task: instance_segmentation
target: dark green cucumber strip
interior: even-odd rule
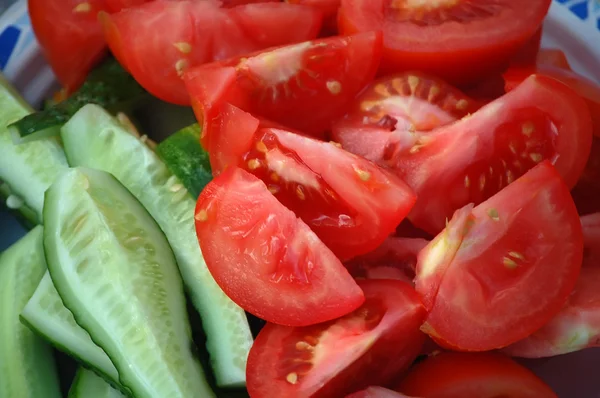
[[[66,307],[72,312],[77,323],[89,333],[93,341],[106,352],[118,371],[121,386],[135,398],[161,398],[214,397],[199,363],[192,353],[191,331],[187,314],[183,285],[172,250],[159,226],[137,199],[113,176],[103,171],[83,168],[73,168],[61,175],[46,193],[44,209],[44,248],[50,274],[57,290]]]
[[[64,305],[58,292],[54,286],[49,273],[46,273],[37,287],[33,295],[21,313],[21,319],[25,324],[60,350],[68,354],[84,365],[95,370],[114,383],[119,383],[119,375],[111,360],[102,349],[95,344],[86,330],[77,324],[73,315]]]
[[[38,226],[0,255],[0,398],[61,398],[58,376],[50,346],[19,321],[19,314],[31,296],[46,271],[42,242],[42,227]]]
[[[25,204],[24,200],[13,193],[8,185],[0,180],[0,200],[8,210],[10,210],[25,229],[30,230],[38,224],[38,218],[36,213],[30,207]]]
[[[245,385],[245,367],[248,353],[252,343],[252,337],[245,313],[227,297],[214,280],[207,268],[201,253],[195,232],[194,219],[195,200],[152,150],[131,134],[106,111],[95,105],[86,105],[62,129],[62,137],[69,162],[72,166],[83,166],[103,170],[112,174],[135,195],[151,214],[164,232],[175,254],[183,278],[195,307],[199,312],[207,338],[207,346],[218,387],[237,387]]]
[[[92,71],[79,90],[65,100],[50,106],[43,110],[26,116],[10,125],[9,128],[14,142],[18,144],[47,137],[60,135],[60,127],[65,123],[83,106],[90,103],[101,105],[112,112],[127,111],[139,106],[147,96],[146,92],[133,78],[130,74],[126,72],[114,58],[110,57]]]
[[[0,76],[0,180],[7,184],[13,194],[22,199],[28,207],[35,211],[38,224],[40,223],[45,191],[59,174],[68,167],[64,153],[57,139],[45,139],[20,145],[14,145],[9,132],[5,126],[31,113],[31,109],[2,76]]]
[[[164,162],[172,173],[179,179],[194,198],[198,197],[203,189],[212,179],[212,173],[208,153],[201,147],[200,140],[201,127],[197,124],[193,124],[175,133],[166,139],[157,146],[156,151],[159,156]]]
[[[81,367],[78,370],[68,395],[68,398],[125,398],[125,396],[118,390],[114,388],[101,377],[95,374],[94,372]]]

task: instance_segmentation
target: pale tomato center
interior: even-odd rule
[[[298,74],[302,68],[304,55],[313,45],[309,42],[304,42],[263,53],[248,59],[243,59],[238,66],[238,69],[244,70],[248,70],[266,85],[272,87],[285,83]]]

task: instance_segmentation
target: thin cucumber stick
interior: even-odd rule
[[[39,223],[41,221],[44,193],[58,175],[68,167],[64,153],[57,139],[53,138],[48,138],[19,145],[14,144],[8,129],[7,125],[31,113],[32,109],[14,90],[6,80],[0,74],[0,180],[5,182],[13,193],[24,201],[36,214]]]
[[[200,314],[207,339],[207,347],[218,386],[237,387],[245,385],[245,368],[247,356],[253,340],[245,313],[226,296],[213,279],[204,262],[195,233],[194,218],[195,200],[152,150],[148,148],[101,108],[94,105],[86,105],[62,129],[63,142],[69,163],[73,166],[83,166],[104,170],[112,174],[136,196],[154,218],[164,232],[175,254],[181,273],[194,305]]]
[[[78,370],[68,395],[68,398],[127,398],[121,392],[114,388],[102,378],[91,371],[81,367]]]
[[[61,175],[46,193],[44,209],[44,247],[49,271],[55,286],[67,308],[73,313],[75,319],[90,335],[93,341],[105,351],[118,370],[120,383],[124,391],[137,398],[161,398],[214,397],[201,368],[191,349],[192,341],[182,282],[172,251],[159,226],[132,194],[109,173],[92,169],[74,168]]]
[[[54,286],[50,275],[47,271],[31,298],[21,313],[21,319],[26,325],[51,343],[60,350],[68,354],[80,362],[102,374],[115,383],[119,383],[119,375],[111,360],[102,349],[95,344],[86,330],[77,324],[73,315],[64,305],[58,292]]]
[[[58,378],[51,347],[19,321],[19,315],[46,271],[42,242],[42,228],[38,226],[0,255],[0,398],[61,398]]]

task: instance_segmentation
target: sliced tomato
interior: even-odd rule
[[[106,46],[100,25],[97,20],[98,13],[105,10],[104,0],[28,0],[28,9],[32,28],[46,58],[57,78],[69,93],[74,91],[82,84],[91,68],[102,59],[106,52]]]
[[[342,115],[347,105],[374,77],[380,58],[382,36],[378,33],[373,32],[352,36],[323,39],[279,48],[214,64],[210,64],[191,69],[185,76],[186,84],[191,97],[197,118],[206,128],[209,121],[217,116],[223,103],[230,103],[244,110],[305,132],[320,135],[330,127],[331,120]]]
[[[154,0],[103,0],[106,6],[108,11],[112,13],[121,11],[123,9],[135,7]]]
[[[539,65],[535,68],[511,68],[503,74],[505,82],[505,88],[507,92],[518,86],[521,82],[532,74],[542,75],[551,77],[567,85],[585,100],[590,111],[592,118],[594,129],[594,134],[600,138],[600,85],[576,73],[561,67],[556,67],[549,65]]]
[[[542,48],[537,55],[536,62],[537,65],[545,65],[559,68],[567,70],[571,70],[571,67],[566,56],[562,50],[558,49],[547,49]]]
[[[306,5],[314,7],[318,9],[323,13],[324,17],[324,25],[323,29],[325,34],[335,34],[337,31],[337,18],[338,10],[341,4],[341,0],[285,0],[286,2],[294,4],[299,4]]]
[[[247,389],[252,398],[275,397],[293,398],[298,397],[327,398],[340,397],[373,384],[387,384],[394,376],[408,367],[420,351],[425,336],[418,330],[426,313],[413,289],[405,282],[389,280],[371,280],[358,283],[365,293],[365,302],[359,309],[337,320],[308,327],[296,328],[267,324],[255,341],[250,351],[247,367]]]
[[[600,257],[600,212],[592,214],[586,215],[581,217],[581,221],[583,230],[584,241],[584,245],[589,256]]]
[[[468,397],[487,398],[557,398],[556,394],[539,378],[534,373],[505,356],[497,353],[483,353],[479,354],[457,353],[448,352],[431,357],[415,366],[401,383],[398,390],[406,394],[424,397],[449,398],[464,398]]]
[[[592,147],[589,158],[583,173],[575,186],[571,192],[576,205],[580,214],[584,215],[593,213],[600,212],[600,137],[595,136],[592,143]]]
[[[223,122],[224,128],[210,140],[211,146],[209,150],[213,171],[219,171],[225,166],[223,162],[230,161],[229,165],[239,165],[265,182],[271,192],[284,205],[295,212],[340,259],[345,260],[375,249],[392,233],[409,212],[416,199],[410,188],[391,173],[364,159],[345,151],[334,144],[320,141],[280,129],[261,127],[258,120],[251,121],[252,116],[228,104],[219,120],[229,119]],[[256,126],[260,127],[255,133],[251,129]]]
[[[417,262],[417,257],[419,253],[430,241],[423,239],[397,238],[388,238],[384,243],[372,252],[356,258],[344,264],[355,278],[368,279],[393,279],[402,280],[412,284],[415,277],[415,270]]]
[[[405,395],[382,387],[369,387],[366,389],[349,395],[345,398],[411,398]]]
[[[106,39],[114,55],[149,92],[163,100],[177,104],[190,105],[190,100],[182,80],[183,73],[188,68],[205,63],[249,53],[272,46],[301,42],[317,37],[322,21],[321,13],[313,8],[282,3],[270,3],[250,4],[227,9],[212,1],[154,1],[110,15],[101,13]]]
[[[511,60],[511,65],[515,65],[530,66],[535,65],[540,52],[540,48],[543,30],[541,26],[536,32],[516,53]]]
[[[241,169],[231,168],[209,183],[198,199],[195,216],[197,237],[208,268],[217,283],[230,298],[245,310],[269,322],[295,326],[304,326],[326,321],[345,315],[363,304],[365,296],[341,263],[307,226],[273,197],[263,182]]]
[[[504,347],[529,335],[549,321],[563,306],[574,287],[581,267],[583,252],[582,226],[567,187],[556,170],[548,161],[544,161],[488,200],[473,208],[472,204],[457,212],[444,231],[420,252],[417,265],[416,288],[430,314],[422,329],[444,347],[472,351],[484,351]]]
[[[455,84],[472,83],[503,69],[512,57],[538,30],[550,6],[551,0],[538,0],[523,8],[522,0],[467,0],[445,1],[371,0],[342,0],[339,16],[339,28],[341,33],[348,34],[365,31],[382,30],[384,35],[384,48],[382,71],[388,73],[406,70],[417,70],[433,74]]]
[[[584,102],[577,94],[561,83],[545,76],[532,76],[512,92],[492,102],[470,116],[452,124],[428,133],[416,133],[396,130],[385,148],[384,164],[394,168],[395,172],[414,189],[418,197],[417,203],[408,217],[414,225],[432,234],[439,232],[455,211],[469,203],[480,203],[493,195],[544,159],[550,159],[570,187],[574,186],[583,171],[590,152],[592,136],[590,116]]]
[[[347,115],[333,125],[332,138],[340,143],[344,149],[377,162],[383,160],[386,145],[395,130],[412,131],[429,131],[457,120],[477,110],[481,105],[450,85],[439,79],[416,72],[408,72],[387,76],[375,81],[362,92],[351,105]]]

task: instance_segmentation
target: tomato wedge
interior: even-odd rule
[[[381,387],[370,387],[366,389],[349,395],[345,398],[412,398],[403,394]]]
[[[285,0],[286,2],[294,4],[300,4],[314,7],[318,9],[323,13],[324,17],[324,25],[323,29],[325,34],[335,34],[337,31],[337,14],[342,0]]]
[[[104,0],[28,0],[29,15],[34,33],[48,62],[57,78],[70,94],[82,84],[91,68],[102,59],[106,52],[106,46],[100,25],[97,20],[98,12],[105,10]]]
[[[521,82],[532,74],[544,75],[555,79],[563,83],[568,86],[584,99],[588,106],[591,114],[594,128],[594,135],[600,137],[600,85],[576,73],[562,67],[557,67],[546,64],[538,64],[537,68],[511,68],[503,74],[505,82],[505,88],[507,92],[518,86]]]
[[[448,124],[476,111],[482,104],[468,97],[458,90],[441,80],[418,72],[405,72],[384,77],[373,82],[361,93],[351,105],[349,113],[333,125],[332,132],[333,139],[340,143],[344,149],[379,163],[383,159],[386,145],[395,130],[424,132]]]
[[[331,120],[342,115],[348,103],[373,79],[379,63],[381,50],[381,34],[373,32],[346,37],[336,37],[297,44],[191,69],[184,75],[197,118],[206,129],[210,121],[219,115],[221,104],[229,103],[249,112],[313,135],[321,136],[330,126]]]
[[[582,228],[583,228],[584,243],[588,256],[592,256],[600,258],[600,213],[596,213],[587,215],[581,217]]]
[[[296,328],[267,324],[259,334],[250,351],[247,367],[247,389],[252,398],[275,397],[298,398],[302,397],[323,398],[343,397],[348,394],[374,384],[387,384],[396,375],[408,367],[419,353],[424,337],[419,328],[425,316],[425,312],[414,290],[405,282],[389,280],[369,280],[358,282],[365,295],[365,302],[359,309],[337,320],[308,327]]]
[[[478,204],[490,197],[544,159],[550,159],[570,187],[574,186],[583,171],[590,152],[592,136],[590,116],[584,101],[565,85],[551,78],[536,75],[529,78],[515,90],[483,107],[469,117],[431,132],[418,133],[396,130],[385,148],[384,164],[392,167],[399,176],[411,186],[418,196],[417,203],[409,215],[410,221],[416,226],[432,234],[438,233],[456,210],[470,203]]]
[[[571,67],[566,56],[562,50],[558,49],[546,49],[542,48],[537,55],[536,62],[537,65],[544,65],[551,66],[567,70],[571,70]]]
[[[195,216],[197,237],[208,268],[217,283],[230,298],[247,311],[269,322],[295,326],[303,326],[331,320],[353,311],[364,302],[364,295],[341,263],[307,226],[273,197],[263,182],[241,169],[231,168],[208,184],[198,199]]]
[[[280,3],[265,3],[244,5],[231,8],[221,8],[218,2],[208,1],[183,1],[154,1],[110,15],[105,13],[100,14],[106,39],[112,52],[144,88],[159,98],[176,104],[189,105],[190,100],[182,80],[183,73],[188,68],[205,63],[249,53],[269,47],[305,41],[316,37],[321,27],[322,15],[314,8]]]
[[[423,397],[450,398],[464,398],[468,397],[487,398],[557,398],[556,394],[539,378],[534,373],[505,356],[495,353],[470,354],[466,353],[452,353],[448,352],[431,357],[420,363],[414,367],[400,385],[398,389],[403,393]]]
[[[571,193],[580,214],[584,215],[594,213],[600,211],[600,137],[595,136],[592,142],[592,146],[589,158],[583,173]]]
[[[397,238],[393,237],[388,239],[380,246],[372,252],[356,258],[350,261],[345,264],[349,271],[355,278],[368,279],[393,279],[402,280],[412,284],[415,277],[415,270],[417,262],[417,257],[419,253],[430,241],[423,239]]]
[[[561,309],[574,287],[580,271],[583,254],[582,226],[567,187],[556,170],[548,161],[544,161],[495,195],[475,208],[471,205],[457,211],[445,230],[420,252],[417,266],[416,287],[429,314],[423,329],[442,346],[469,351],[484,351],[504,347],[526,337],[544,325]]]
[[[516,53],[512,58],[510,63],[511,65],[530,66],[535,64],[540,53],[541,42],[543,31],[541,26],[536,32]]]
[[[384,48],[382,71],[388,73],[406,70],[417,70],[433,74],[455,84],[472,83],[503,69],[514,55],[538,30],[551,4],[551,0],[538,0],[523,8],[522,0],[488,0],[482,1],[466,0],[444,1],[370,0],[342,0],[339,16],[339,29],[342,34],[351,34],[363,31],[382,30],[384,35]]]
[[[121,11],[123,9],[135,7],[154,0],[104,0],[107,10],[112,13]]]
[[[410,211],[416,199],[412,191],[406,184],[391,173],[364,159],[345,151],[334,144],[320,141],[281,129],[261,127],[261,122],[250,115],[230,105],[226,105],[219,119],[223,121],[222,130],[211,133],[209,152],[214,173],[229,165],[239,166],[258,177],[267,185],[270,192],[284,205],[295,212],[340,259],[347,260],[355,256],[374,250],[391,234]]]

